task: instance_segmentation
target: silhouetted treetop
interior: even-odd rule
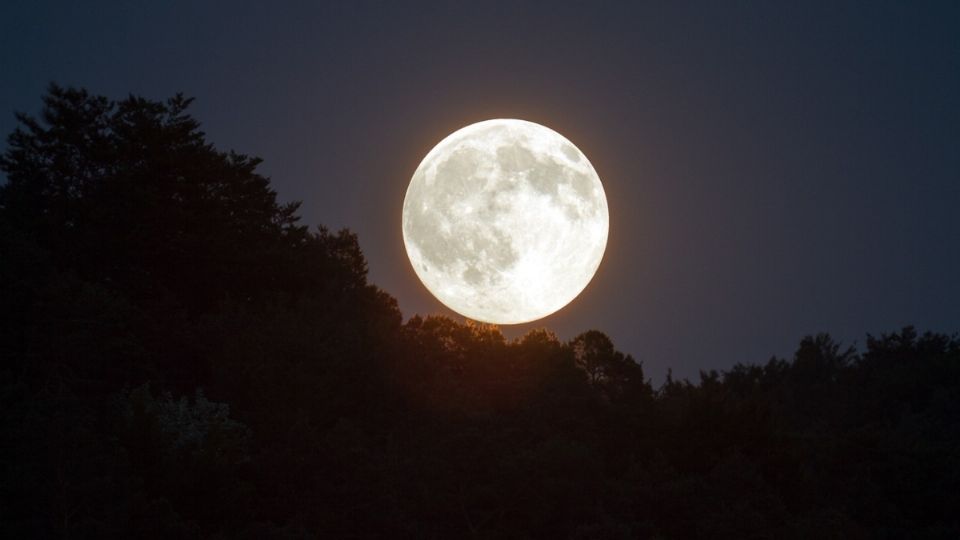
[[[255,172],[260,160],[241,154],[216,150],[187,111],[192,100],[178,95],[162,103],[134,96],[115,101],[80,90],[50,85],[39,119],[18,113],[19,127],[11,134],[0,164],[9,181],[0,188],[0,208],[11,222],[54,255],[58,267],[72,269],[88,280],[119,282],[140,293],[162,287],[196,307],[209,307],[216,291],[244,298],[264,289],[261,279],[274,280],[275,287],[287,281],[264,268],[310,243],[321,242],[362,282],[365,269],[358,261],[350,237],[332,237],[325,231],[311,236],[295,215],[299,203],[279,204],[267,178]]]
[[[208,343],[219,329],[227,312],[260,313],[264,305],[295,304],[301,325],[309,324],[316,333],[375,343],[371,336],[394,333],[401,319],[394,299],[367,283],[367,265],[355,235],[345,229],[334,233],[321,226],[311,233],[295,214],[300,203],[279,204],[268,179],[257,172],[259,158],[216,150],[187,111],[192,101],[179,95],[162,102],[132,96],[116,101],[81,90],[51,85],[38,118],[18,113],[19,124],[0,160],[7,182],[0,186],[0,244],[2,288],[22,313],[31,305],[35,312],[48,285],[39,285],[46,279],[57,280],[56,295],[45,302],[56,310],[81,314],[97,308],[90,298],[116,297],[114,303],[125,307],[121,328],[149,341],[143,354],[164,357],[164,373],[186,380],[205,381],[221,344]],[[200,316],[211,329],[198,336]],[[100,297],[81,291],[101,291]]]

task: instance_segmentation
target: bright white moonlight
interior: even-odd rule
[[[524,323],[545,317],[569,303],[587,286],[600,264],[608,237],[609,219],[607,202],[600,179],[585,155],[562,135],[541,125],[517,119],[495,119],[466,126],[445,138],[428,153],[412,176],[403,205],[402,226],[406,251],[418,277],[432,294],[455,312],[475,320],[499,324]]]

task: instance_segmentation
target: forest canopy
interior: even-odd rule
[[[367,281],[367,266],[355,234],[301,224],[297,204],[280,204],[256,157],[216,149],[188,111],[192,101],[180,94],[161,102],[133,96],[118,100],[52,85],[38,117],[21,114],[0,163],[0,319],[0,535],[6,538],[572,538],[960,538],[960,469],[960,339],[910,328],[868,337],[862,350],[843,346],[826,334],[803,337],[793,357],[702,373],[698,382],[671,378],[655,389],[644,375],[642,363],[620,351],[605,333],[590,329],[566,342],[544,328],[509,341],[493,326],[433,315],[403,320],[394,298]]]

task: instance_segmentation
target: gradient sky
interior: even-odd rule
[[[649,3],[397,2],[58,2],[6,0],[0,6],[0,133],[14,129],[13,110],[37,113],[44,88],[52,81],[119,98],[132,93],[160,100],[178,91],[197,98],[192,111],[217,147],[260,156],[282,200],[303,200],[303,221],[356,231],[369,262],[371,280],[396,296],[405,315],[447,312],[418,282],[404,253],[399,215],[409,177],[429,148],[455,129],[486,118],[517,117],[547,125],[568,137],[589,157],[602,178],[610,202],[611,234],[606,256],[591,285],[568,307],[540,322],[503,330],[510,337],[542,325],[567,338],[592,327],[607,332],[619,348],[642,361],[657,384],[670,366],[678,376],[696,378],[698,371],[791,354],[802,335],[826,331],[849,343],[908,324],[950,333],[960,330],[960,2],[667,2]]]

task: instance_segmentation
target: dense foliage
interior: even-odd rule
[[[300,226],[295,205],[281,205],[252,157],[215,150],[186,111],[190,101],[179,96],[162,103],[132,97],[118,101],[52,86],[39,119],[22,115],[0,164],[8,179],[0,190],[0,531],[3,538],[572,538],[960,538],[960,340],[907,329],[867,340],[864,352],[843,348],[826,335],[804,338],[793,358],[702,374],[699,383],[672,380],[652,389],[639,363],[618,351],[605,334],[591,330],[566,343],[544,329],[507,342],[496,327],[432,316],[403,322],[394,299],[367,282],[365,262],[354,235]]]

